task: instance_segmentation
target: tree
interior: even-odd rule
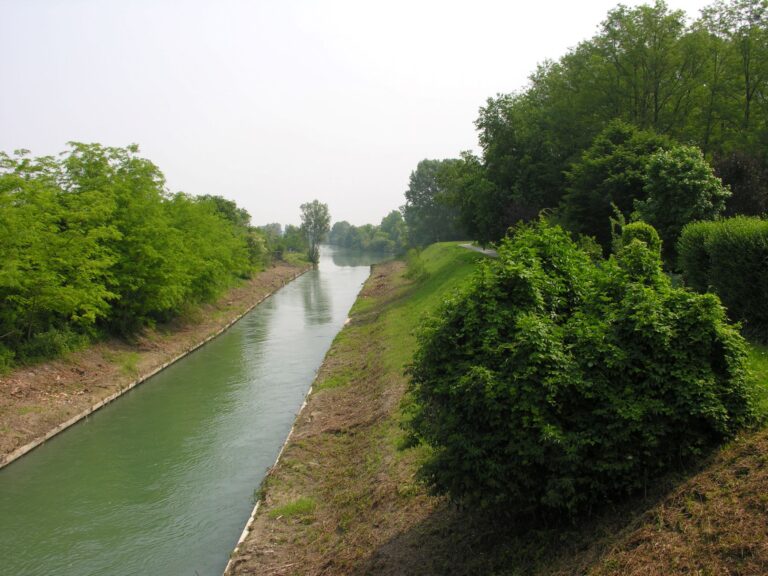
[[[768,209],[768,166],[763,159],[755,155],[744,152],[732,152],[734,153],[716,157],[714,163],[716,173],[730,189],[732,193],[726,203],[726,215],[731,216],[739,214],[757,216],[764,214]]]
[[[634,201],[645,199],[646,165],[653,152],[673,146],[671,140],[650,131],[639,130],[634,126],[618,120],[609,124],[595,139],[590,147],[582,155],[579,161],[573,164],[567,174],[569,185],[562,204],[562,216],[571,231],[594,237],[606,250],[610,249],[611,238],[610,219],[613,215],[614,205],[627,219],[634,208]]]
[[[425,159],[420,162],[410,176],[408,189],[405,193],[406,201],[403,212],[409,235],[411,245],[423,246],[436,242],[456,239],[460,236],[458,222],[458,212],[449,202],[439,180],[439,172],[446,165],[456,160],[431,160]]]
[[[327,204],[320,203],[317,199],[301,205],[301,210],[302,230],[307,240],[308,246],[308,257],[311,262],[316,263],[319,261],[319,244],[330,229],[330,215]]]
[[[458,209],[461,227],[473,238],[485,245],[490,242],[495,242],[504,236],[509,226],[515,224],[514,211],[507,209],[513,206],[505,202],[505,198],[500,189],[487,177],[487,171],[479,158],[469,152],[463,152],[459,160],[443,167],[440,172],[439,177],[449,202]]]
[[[407,226],[400,210],[393,210],[386,216],[382,220],[379,227],[380,231],[392,242],[392,247],[394,251],[400,251],[407,245]]]
[[[721,215],[725,208],[726,199],[730,196],[730,192],[714,174],[711,166],[706,162],[700,149],[690,146],[677,146],[669,150],[660,150],[649,158],[644,189],[647,199],[635,202],[637,217],[656,227],[663,242],[665,256],[670,262],[674,259],[676,243],[682,229],[687,223],[698,220],[712,220]]]

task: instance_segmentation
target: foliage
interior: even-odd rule
[[[732,152],[732,153],[715,158],[714,165],[716,173],[723,181],[728,183],[732,193],[726,202],[725,216],[740,215],[760,216],[768,210],[768,165],[758,156],[744,152]]]
[[[679,242],[680,264],[686,284],[700,291],[712,290],[721,298],[732,319],[742,321],[746,332],[764,341],[768,339],[768,221],[753,217],[735,217],[717,222],[694,223],[685,226]]]
[[[653,253],[660,256],[661,254],[662,243],[656,230],[650,225],[644,222],[638,221],[623,225],[621,230],[620,243],[616,250],[617,252],[623,248],[630,245],[632,241],[637,240],[643,243]]]
[[[369,224],[361,226],[354,226],[346,221],[335,222],[328,236],[328,243],[335,245],[357,250],[362,250],[386,253],[401,253],[407,244],[407,229],[401,211],[393,210],[383,218],[379,226],[374,226]]]
[[[482,158],[464,156],[442,187],[459,211],[461,223],[473,237],[485,243],[501,239],[510,225],[537,217],[541,210],[563,207],[563,220],[573,232],[592,235],[607,249],[610,241],[608,222],[611,201],[628,217],[634,200],[647,201],[641,176],[647,156],[657,148],[668,148],[675,140],[699,147],[707,158],[713,158],[720,176],[734,191],[727,213],[759,214],[765,210],[768,131],[768,107],[764,106],[768,93],[768,16],[765,0],[721,0],[702,11],[701,16],[688,25],[685,14],[658,0],[651,5],[629,6],[619,5],[608,13],[594,36],[583,41],[556,61],[545,61],[533,71],[526,86],[513,94],[502,94],[488,100],[480,110],[477,122]],[[669,230],[665,222],[648,220],[657,227],[669,252],[674,250],[675,225]]]
[[[635,239],[608,260],[595,264],[560,228],[541,223],[516,228],[512,237],[501,242],[498,259],[486,262],[463,291],[444,303],[438,314],[423,328],[410,370],[412,407],[408,425],[413,434],[433,448],[422,472],[434,489],[464,503],[498,511],[517,513],[544,509],[577,512],[642,488],[646,482],[673,466],[698,455],[730,435],[751,418],[743,340],[727,320],[717,297],[673,289],[661,269],[659,256]]]
[[[641,219],[651,224],[657,229],[666,249],[666,255],[671,258],[674,254],[676,243],[682,229],[687,223],[697,220],[716,219],[724,210],[726,200],[730,192],[715,175],[698,148],[686,146],[677,146],[669,150],[660,150],[651,156],[648,163],[645,186],[646,200],[635,200],[637,213]]]
[[[488,178],[481,160],[470,152],[464,152],[459,159],[449,163],[444,163],[438,175],[439,182],[444,190],[446,200],[458,209],[460,228],[477,240],[484,246],[496,240],[504,235],[514,216],[511,210],[507,210],[505,200],[500,193],[500,189]]]
[[[403,213],[409,236],[409,244],[413,246],[424,246],[434,242],[458,239],[461,235],[458,224],[458,216],[457,211],[451,204],[440,182],[439,175],[445,166],[456,161],[452,160],[429,160],[425,159],[418,163],[416,170],[412,172],[410,176],[408,189],[405,193],[406,203],[403,209]]]
[[[579,233],[593,235],[605,249],[610,249],[611,241],[610,219],[616,209],[626,218],[632,213],[635,200],[645,199],[646,167],[651,155],[659,150],[670,148],[672,144],[670,140],[649,130],[639,130],[634,126],[618,120],[610,123],[594,140],[591,145],[571,167],[567,175],[568,187],[562,203],[562,216],[570,230]]]
[[[305,203],[301,205],[301,216],[302,224],[301,229],[307,240],[308,250],[307,254],[310,262],[317,263],[319,260],[319,245],[330,229],[330,215],[327,204],[320,203],[317,199],[309,203]]]
[[[104,330],[126,335],[152,323],[174,317],[183,307],[211,298],[238,277],[247,276],[260,258],[260,248],[250,230],[248,214],[230,201],[214,196],[196,197],[166,193],[163,175],[153,163],[138,156],[138,147],[115,148],[92,144],[71,143],[69,150],[59,157],[32,158],[23,150],[12,156],[0,152],[0,300],[0,351],[6,364],[11,355],[23,362],[67,352]]]
[[[688,223],[682,230],[677,246],[678,258],[678,266],[687,285],[697,291],[702,292],[708,292],[710,285],[710,257],[707,244],[717,223],[710,221]]]
[[[404,276],[409,279],[419,282],[425,279],[429,276],[419,250],[412,247],[406,254],[406,262],[407,270]]]

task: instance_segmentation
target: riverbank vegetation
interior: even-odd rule
[[[643,573],[670,574],[682,572],[759,574],[768,564],[765,542],[768,511],[761,501],[768,486],[764,463],[765,432],[747,430],[706,460],[676,461],[674,472],[655,477],[642,471],[623,476],[642,487],[631,496],[616,497],[564,522],[549,516],[519,516],[514,522],[466,501],[458,507],[444,497],[433,496],[419,477],[419,468],[440,453],[423,444],[413,445],[402,425],[402,403],[408,384],[402,368],[412,361],[422,314],[437,313],[472,276],[493,282],[487,267],[507,268],[510,262],[482,264],[484,257],[451,244],[435,244],[420,253],[428,276],[418,281],[408,280],[406,264],[397,261],[376,266],[352,311],[350,323],[338,334],[282,457],[263,484],[261,509],[249,537],[234,558],[233,574],[285,573],[352,574],[454,574],[563,575]],[[452,405],[451,410],[472,412],[476,426],[487,421],[501,425],[504,419],[494,417],[504,406],[503,386],[479,387],[473,400]],[[648,330],[676,320],[662,312],[663,300],[699,301],[700,297],[662,289],[663,296],[648,288],[631,287],[630,276],[622,276],[627,295],[653,299],[660,314],[626,316],[628,324],[648,321]],[[611,451],[603,457],[583,463],[602,475],[636,466],[624,452],[612,468],[598,466],[618,453]],[[616,441],[641,431],[640,420],[631,419],[639,408],[628,400],[616,416],[629,418],[628,430],[614,429]],[[709,296],[699,302],[712,313],[680,326],[686,334],[723,314]],[[753,374],[765,376],[766,356],[763,347],[749,345],[748,365]],[[617,352],[608,342],[588,349],[582,359],[585,371],[601,371],[594,354]],[[765,377],[747,383],[757,391],[756,414],[766,414]],[[302,517],[272,513],[304,500],[315,503]],[[592,268],[572,247],[565,251],[560,264]],[[651,451],[704,428],[671,430]],[[549,230],[549,241],[528,236],[542,248],[568,241],[558,232]],[[636,348],[634,358],[661,357],[660,344]],[[557,357],[546,353],[532,358],[519,348],[527,367]],[[724,328],[724,337],[738,346],[739,337],[721,322],[711,335]],[[687,349],[690,361],[708,363],[705,352]],[[494,410],[481,410],[477,403],[495,393]],[[457,473],[488,472],[497,468],[468,465]],[[660,411],[650,431],[662,432],[666,412]],[[541,386],[531,383],[532,398],[521,404],[533,408]],[[601,339],[585,319],[581,336]],[[554,427],[542,446],[558,449]],[[588,419],[582,408],[597,400],[586,395],[575,411]],[[630,259],[646,252],[629,239]],[[581,462],[564,457],[553,462],[577,467]],[[682,400],[675,405],[696,411],[700,405]],[[485,499],[507,485],[485,487]],[[557,412],[556,406],[544,401],[543,413]],[[703,416],[702,423],[724,412],[716,410]],[[535,268],[534,278],[542,278],[547,267]],[[490,311],[478,297],[474,309]],[[566,286],[553,281],[545,293]],[[469,437],[493,441],[494,434],[473,436]],[[541,420],[532,418],[519,435]],[[621,405],[621,393],[608,400]],[[745,360],[738,350],[735,367]],[[650,377],[638,369],[635,378]],[[674,367],[662,364],[663,375]],[[570,446],[564,437],[559,450]],[[608,370],[600,382],[609,383]],[[412,411],[413,398],[404,404]]]
[[[115,148],[92,144],[72,143],[67,151],[58,157],[34,157],[23,151],[12,155],[0,154],[0,324],[0,369],[58,355],[108,333],[130,337],[146,326],[167,321],[201,303],[211,301],[238,281],[244,279],[270,262],[273,238],[251,226],[249,214],[230,200],[217,196],[194,196],[166,191],[163,174],[152,162],[139,156],[137,147]]]

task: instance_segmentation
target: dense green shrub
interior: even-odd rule
[[[682,273],[686,285],[700,292],[705,292],[709,290],[710,258],[707,243],[713,229],[717,224],[712,221],[692,222],[684,227],[678,241],[678,266]]]
[[[744,340],[728,322],[717,297],[672,288],[661,268],[659,255],[635,239],[608,260],[596,264],[559,228],[542,223],[518,229],[499,246],[499,259],[485,263],[463,291],[444,304],[437,315],[422,328],[410,375],[408,426],[415,437],[433,448],[421,472],[434,489],[464,503],[516,513],[544,509],[576,512],[643,487],[647,481],[680,462],[696,456],[728,436],[751,418],[752,411],[745,376]]]
[[[763,340],[768,339],[768,221],[753,217],[736,217],[716,222],[690,224],[684,228],[679,244],[680,263],[686,283],[695,289],[701,291],[711,290],[718,294],[727,308],[731,319],[742,321],[746,332]]]
[[[662,244],[660,238],[654,227],[644,222],[639,221],[623,225],[621,232],[620,241],[621,247],[628,246],[632,241],[636,239],[644,243],[654,254],[661,255],[661,250]]]

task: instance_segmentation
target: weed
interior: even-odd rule
[[[269,513],[269,517],[273,519],[280,517],[286,518],[297,517],[306,520],[314,514],[316,507],[316,502],[311,498],[307,497],[303,497],[284,505],[273,508]]]

